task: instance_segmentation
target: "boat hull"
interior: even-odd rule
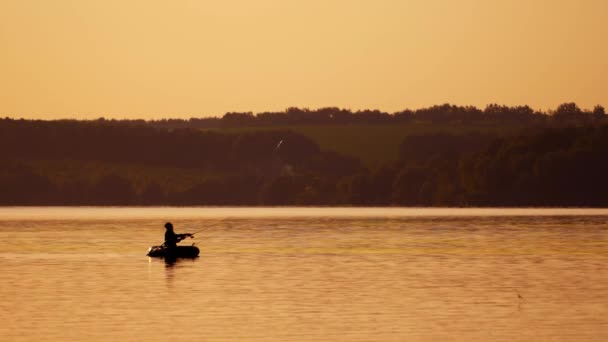
[[[150,247],[147,256],[151,257],[170,258],[195,258],[199,256],[200,251],[198,247],[193,245],[189,246],[178,246],[174,248],[167,248],[163,246],[154,246]]]

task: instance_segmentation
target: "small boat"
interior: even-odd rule
[[[200,251],[198,247],[193,244],[189,246],[178,246],[174,248],[168,248],[164,245],[158,246],[151,246],[148,251],[147,256],[152,257],[173,258],[194,258],[198,257]]]

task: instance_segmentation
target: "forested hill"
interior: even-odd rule
[[[385,151],[373,142],[380,139],[369,124],[317,125],[332,133],[321,138],[302,129],[302,125],[312,125],[302,118],[302,124],[261,129],[255,125],[226,130],[164,127],[156,122],[144,122],[100,120],[88,121],[62,120],[58,121],[0,120],[0,154],[3,166],[0,170],[0,205],[363,205],[454,206],[608,206],[607,158],[608,132],[603,109],[598,106],[592,113],[566,103],[550,115],[527,113],[536,119],[488,124],[471,121],[385,123],[381,126],[394,132],[407,132],[385,142],[394,148],[394,156],[375,159],[375,163],[369,163],[357,153],[368,145],[367,155],[382,155]],[[332,145],[332,141],[341,139],[339,128],[354,126],[357,134],[352,144]]]

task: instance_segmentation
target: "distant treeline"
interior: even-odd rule
[[[550,110],[545,112],[532,109],[528,106],[508,106],[492,104],[480,109],[473,106],[460,106],[448,104],[439,105],[413,110],[408,109],[393,113],[389,113],[377,110],[366,110],[354,111],[333,107],[328,107],[314,110],[291,107],[282,112],[264,112],[255,114],[251,112],[228,112],[221,117],[213,117],[182,119],[140,120],[108,120],[101,118],[95,121],[117,123],[128,125],[148,125],[161,128],[214,128],[237,127],[313,125],[348,125],[359,124],[363,125],[384,124],[404,124],[418,122],[441,124],[457,123],[462,124],[538,124],[551,123],[586,124],[603,120],[607,117],[603,106],[597,105],[591,110],[583,110],[574,103],[565,103],[560,105],[554,110]]]
[[[386,124],[405,124],[415,122],[424,122],[440,124],[454,123],[467,124],[484,124],[515,123],[519,124],[542,123],[553,121],[559,122],[580,123],[594,122],[605,118],[605,109],[598,104],[592,111],[580,109],[575,103],[564,103],[555,110],[547,112],[536,111],[528,106],[516,106],[512,107],[494,104],[487,106],[482,110],[472,106],[461,106],[446,104],[413,110],[408,109],[390,114],[377,110],[365,110],[353,112],[349,110],[331,107],[314,110],[295,108],[289,108],[283,112],[262,112],[255,115],[251,112],[237,113],[239,112],[227,113],[220,119],[214,119],[206,122],[200,119],[191,119],[182,123],[192,128],[199,124],[220,127],[277,126],[303,125]],[[181,122],[172,120],[152,122],[151,124],[172,126]]]
[[[455,133],[431,132],[409,135],[400,143],[398,160],[371,167],[366,166],[357,159],[323,149],[307,137],[282,128],[275,130],[244,130],[230,131],[159,127],[151,124],[135,125],[117,121],[38,121],[0,119],[0,205],[292,205],[441,206],[608,206],[608,124],[604,123],[603,109],[598,107],[592,112],[585,112],[570,103],[559,107],[548,120],[562,124],[532,125],[534,129],[506,136],[493,130]]]

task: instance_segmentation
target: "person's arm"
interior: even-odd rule
[[[185,234],[176,234],[177,240],[180,241],[186,238],[187,237],[192,237],[192,234],[188,233],[183,233]]]

